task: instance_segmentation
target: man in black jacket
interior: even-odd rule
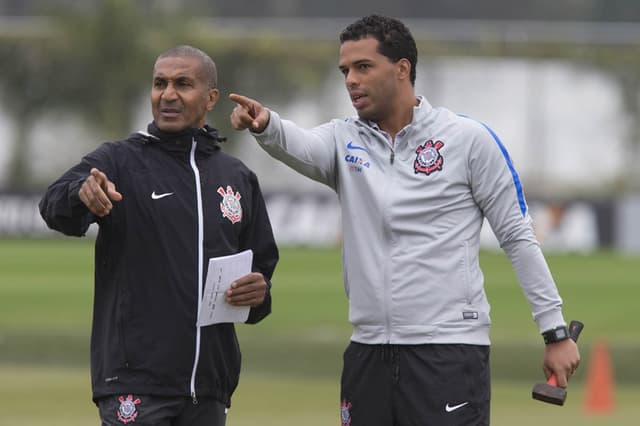
[[[223,323],[202,327],[196,326],[209,258],[233,254],[248,249],[253,251],[252,273],[235,281],[226,295],[227,303],[250,307],[247,323],[257,323],[271,312],[270,280],[278,259],[278,252],[256,176],[242,162],[220,151],[218,132],[204,123],[219,96],[215,63],[204,52],[189,46],[178,46],[160,55],[155,63],[151,96],[153,121],[145,132],[134,134],[121,141],[104,143],[65,173],[49,187],[40,203],[40,212],[48,226],[67,235],[83,236],[93,221],[100,225],[95,247],[95,277],[94,310],[91,344],[91,364],[93,399],[97,405],[103,425],[137,424],[171,426],[225,425],[226,409],[239,380],[240,352],[233,323]]]

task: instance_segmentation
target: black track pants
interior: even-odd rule
[[[343,426],[480,426],[489,425],[490,411],[490,385],[489,346],[450,344],[406,345],[369,345],[351,342],[344,354],[344,362],[341,385],[341,417]]]

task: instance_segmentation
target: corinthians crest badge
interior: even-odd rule
[[[415,173],[422,173],[429,175],[434,172],[442,169],[444,160],[439,150],[445,145],[440,139],[435,142],[432,140],[428,140],[416,149],[416,158],[414,162],[414,169]]]
[[[231,186],[227,186],[225,191],[222,186],[217,189],[217,193],[222,196],[222,201],[220,204],[220,208],[223,216],[230,220],[232,224],[242,221],[242,207],[240,202],[241,196],[239,192],[234,192]]]
[[[141,403],[141,400],[138,398],[134,399],[132,394],[126,397],[122,396],[119,397],[120,405],[117,412],[117,416],[119,421],[126,424],[129,423],[134,422],[138,416],[136,405]]]
[[[352,406],[351,402],[347,402],[346,400],[343,400],[341,404],[341,425],[344,426],[350,426],[351,422],[351,415],[350,411]]]

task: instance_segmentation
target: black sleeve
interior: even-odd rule
[[[252,270],[263,274],[268,286],[265,299],[262,305],[251,309],[246,323],[253,324],[258,322],[271,313],[271,279],[279,258],[278,250],[267,213],[266,206],[255,174],[251,173],[252,195],[253,204],[251,209],[252,213],[250,224],[243,237],[243,247],[253,249],[253,261]]]
[[[96,167],[105,173],[113,181],[113,169],[109,160],[109,144],[103,144],[96,150],[84,157],[81,162],[70,169],[48,187],[39,204],[40,213],[49,228],[73,236],[84,236],[91,223],[95,222],[98,218],[89,211],[79,198],[79,192],[80,188],[89,175],[91,168]]]

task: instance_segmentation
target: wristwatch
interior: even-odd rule
[[[550,330],[544,331],[542,334],[545,344],[553,343],[565,340],[570,338],[569,332],[567,327],[563,325]]]

